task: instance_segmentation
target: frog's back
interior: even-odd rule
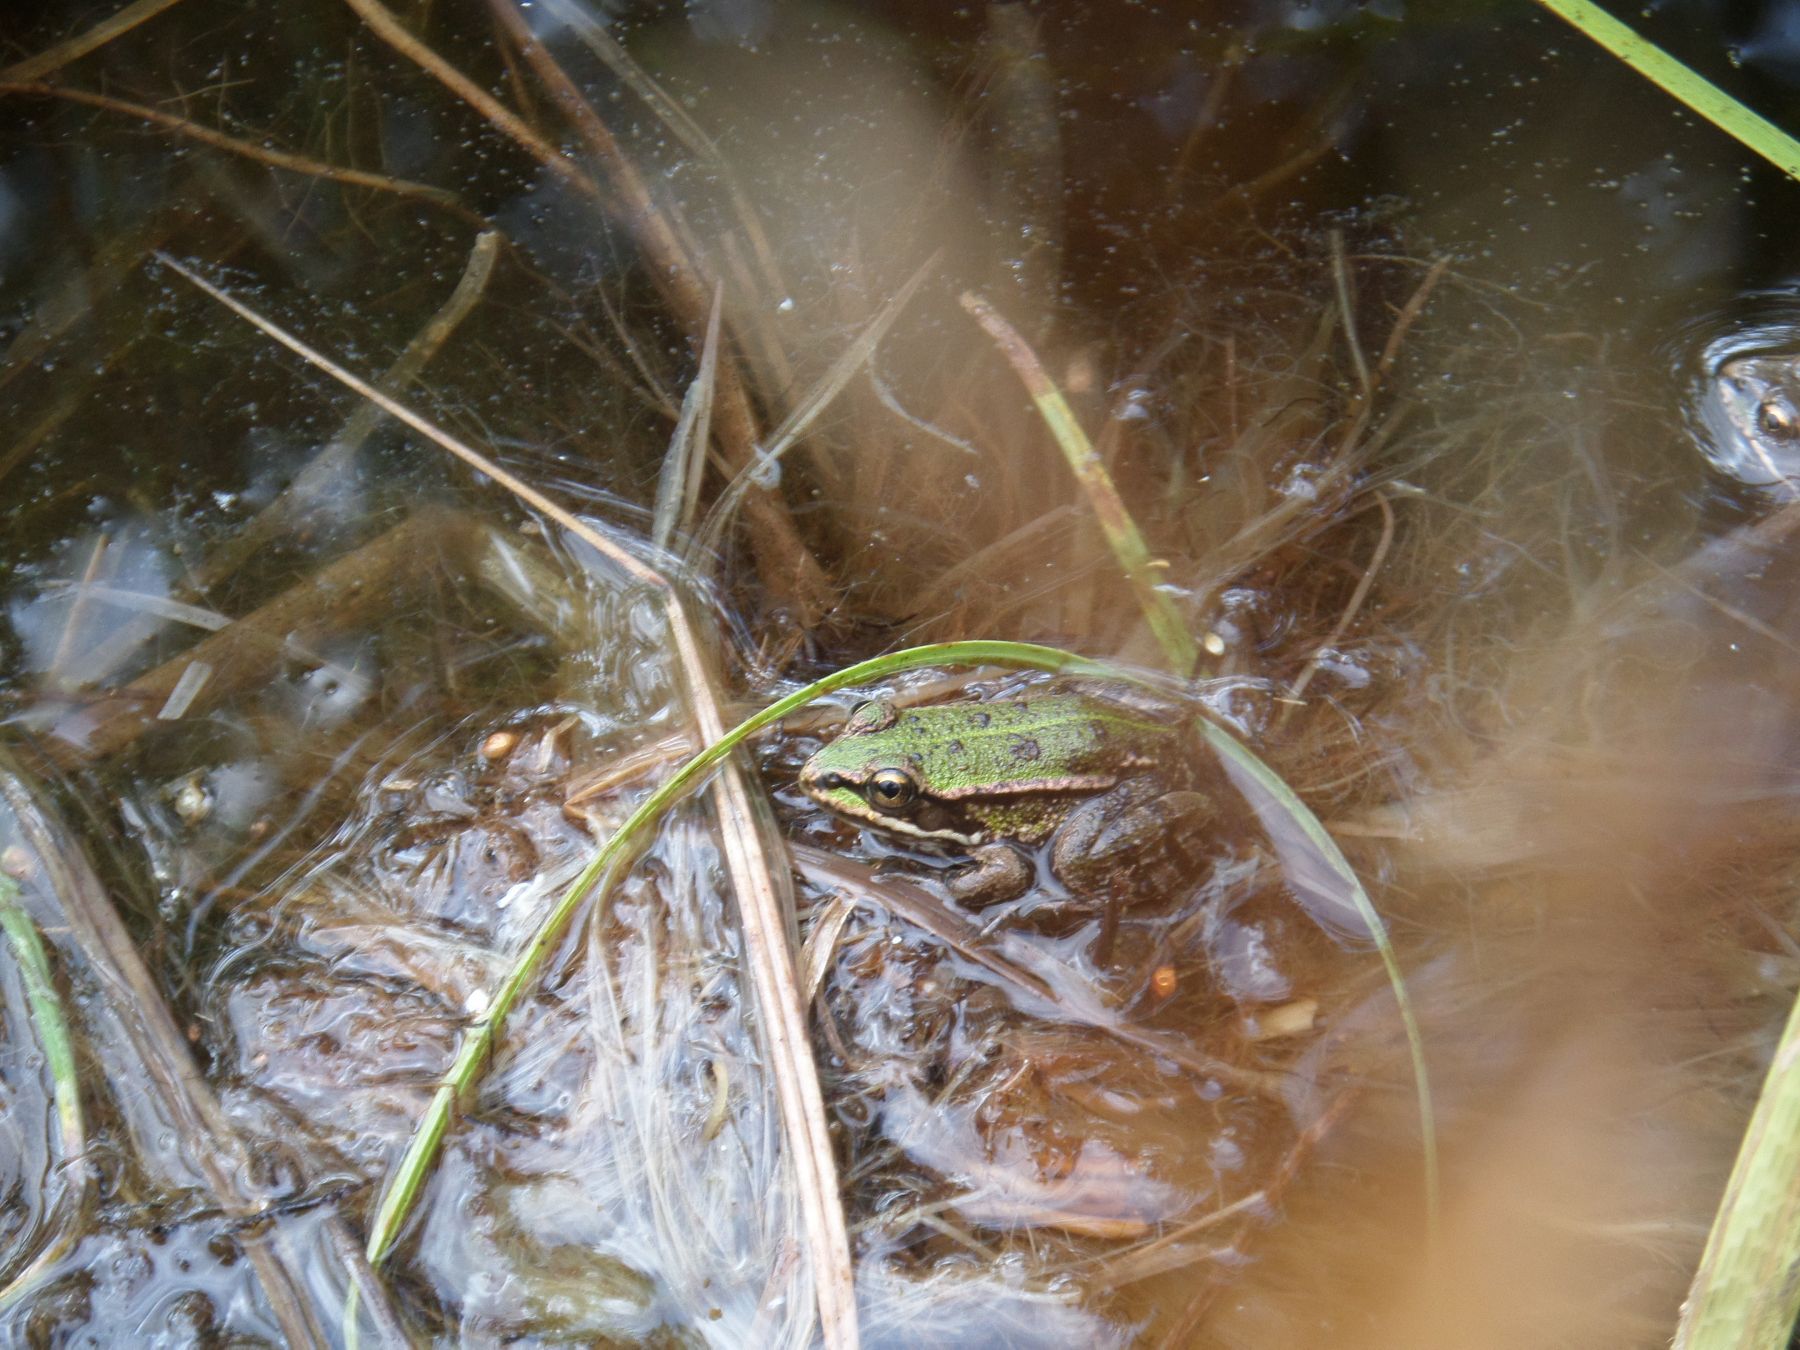
[[[1146,769],[1162,767],[1178,737],[1174,729],[1100,701],[1073,694],[1056,694],[971,705],[939,705],[901,714],[902,723],[913,717],[936,777],[947,783],[966,776],[995,786],[1011,780],[1023,791],[1048,788],[1056,780],[1079,776],[1090,790],[1107,779],[1116,780]]]

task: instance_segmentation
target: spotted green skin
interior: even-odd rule
[[[1192,790],[1193,752],[1185,725],[1100,699],[1060,694],[1008,701],[955,703],[904,710],[880,700],[859,706],[841,736],[817,752],[801,769],[800,784],[812,799],[844,817],[894,835],[967,850],[978,867],[948,884],[953,896],[984,905],[1021,894],[1030,883],[1030,868],[1020,851],[1050,842],[1050,867],[1065,885],[1109,906],[1117,903],[1143,854],[1172,821],[1192,822],[1211,802]],[[904,804],[885,804],[871,785],[903,773],[909,788]]]
[[[898,833],[971,845],[999,836],[1030,845],[1041,843],[1080,800],[1115,787],[1125,779],[1158,772],[1164,761],[1179,754],[1180,733],[1173,728],[1072,694],[990,703],[955,703],[904,710],[880,701],[862,704],[840,737],[817,752],[801,770],[800,785],[815,800],[846,817]],[[904,814],[890,811],[865,795],[870,779],[883,768],[908,772],[917,784],[918,802]]]

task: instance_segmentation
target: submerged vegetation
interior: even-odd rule
[[[4,1335],[34,1345],[126,1326],[171,1342],[404,1344],[515,1339],[667,1345],[1276,1344],[1636,1345],[1683,1342],[1775,1344],[1792,1248],[1707,1232],[1800,975],[1794,680],[1793,315],[1720,304],[1754,229],[1697,234],[1696,202],[1785,192],[1673,123],[1664,160],[1585,159],[1551,191],[1647,222],[1608,250],[1527,193],[1482,164],[1499,112],[1423,127],[1381,91],[1496,44],[1529,63],[1551,28],[1483,13],[1093,17],[1093,7],[996,4],[923,16],[805,6],[298,5],[229,37],[211,0],[147,0],[10,24],[0,208],[8,503],[0,808]],[[875,706],[957,703],[972,718],[1070,689],[1145,700],[1155,753],[1079,726],[1080,768],[1023,734],[1005,765],[890,779],[900,809],[852,825],[803,789],[801,765]],[[1722,1211],[1767,1230],[1793,1170],[1783,1053]],[[1531,66],[1508,117],[1529,128],[1576,81]],[[969,863],[1019,872],[1004,897],[973,899]],[[1145,821],[1183,836],[1149,869]],[[1538,223],[1567,254],[1520,251]]]

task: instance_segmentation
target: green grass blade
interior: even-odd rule
[[[909,670],[942,665],[1005,665],[1108,679],[1136,679],[1131,673],[1059,649],[1004,641],[961,641],[910,648],[849,666],[783,697],[741,723],[687,761],[640,804],[563,893],[517,956],[487,1011],[467,1029],[452,1067],[445,1073],[378,1205],[366,1246],[372,1266],[387,1258],[412,1212],[459,1104],[471,1091],[512,1007],[534,982],[584,900],[597,890],[603,897],[616,869],[624,867],[664,811],[703,782],[708,772],[746,740],[808,702],[841,689],[869,684]],[[1315,815],[1271,769],[1226,731],[1201,718],[1207,739],[1221,755],[1256,779],[1341,878],[1366,928],[1374,937],[1398,1003],[1410,1045],[1420,1107],[1430,1212],[1436,1214],[1437,1158],[1431,1099],[1420,1034],[1385,928],[1349,864]]]
[[[1741,1350],[1752,1347],[1776,1350],[1787,1345],[1800,1310],[1800,999],[1796,997],[1746,1132],[1686,1301],[1674,1344],[1675,1350]]]
[[[1081,487],[1120,566],[1134,590],[1147,623],[1176,675],[1190,679],[1198,663],[1199,646],[1168,595],[1159,584],[1158,567],[1105,467],[1068,404],[1023,337],[984,300],[966,291],[959,301],[991,337],[1016,371]]]
[[[19,969],[33,1028],[46,1058],[59,1123],[61,1152],[65,1163],[73,1163],[85,1153],[87,1145],[73,1039],[52,974],[46,948],[35,924],[20,903],[18,882],[11,876],[0,870],[0,924]],[[6,1307],[25,1294],[73,1242],[76,1234],[68,1228],[0,1293],[0,1308]]]
[[[72,1036],[54,982],[46,949],[35,925],[20,903],[18,883],[10,876],[0,873],[0,927],[5,933],[20,970],[35,1030],[42,1045],[55,1089],[59,1121],[67,1156],[77,1156],[86,1146]]]
[[[1702,117],[1795,179],[1800,179],[1800,142],[1640,36],[1588,0],[1540,0],[1541,4]]]
[[[1221,757],[1253,779],[1301,832],[1343,887],[1362,929],[1370,936],[1382,961],[1408,1043],[1419,1115],[1428,1231],[1434,1234],[1438,1224],[1440,1180],[1434,1105],[1422,1036],[1399,964],[1383,922],[1355,872],[1323,824],[1278,774],[1228,731],[1207,719],[1200,719],[1202,733]],[[1347,925],[1314,911],[1327,925],[1342,928]]]
[[[757,713],[696,754],[646,798],[563,893],[517,956],[486,1012],[467,1029],[452,1067],[445,1073],[379,1203],[368,1237],[367,1254],[372,1265],[386,1259],[414,1206],[460,1100],[470,1091],[513,1005],[534,982],[583,901],[617,867],[624,864],[658,818],[743,741],[809,701],[842,688],[869,683],[906,670],[938,664],[1007,664],[1064,672],[1102,673],[1102,666],[1058,649],[1009,642],[967,641],[913,648],[853,665],[790,694]]]

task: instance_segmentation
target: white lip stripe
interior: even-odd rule
[[[974,848],[985,842],[986,832],[968,834],[950,830],[928,831],[901,819],[881,816],[869,810],[854,811],[826,798],[803,782],[803,787],[818,804],[860,824],[921,839],[950,841]]]
[[[864,823],[893,832],[923,839],[946,840],[973,847],[983,842],[984,836],[980,834],[970,835],[948,830],[926,831],[906,821],[873,815],[859,817]]]

